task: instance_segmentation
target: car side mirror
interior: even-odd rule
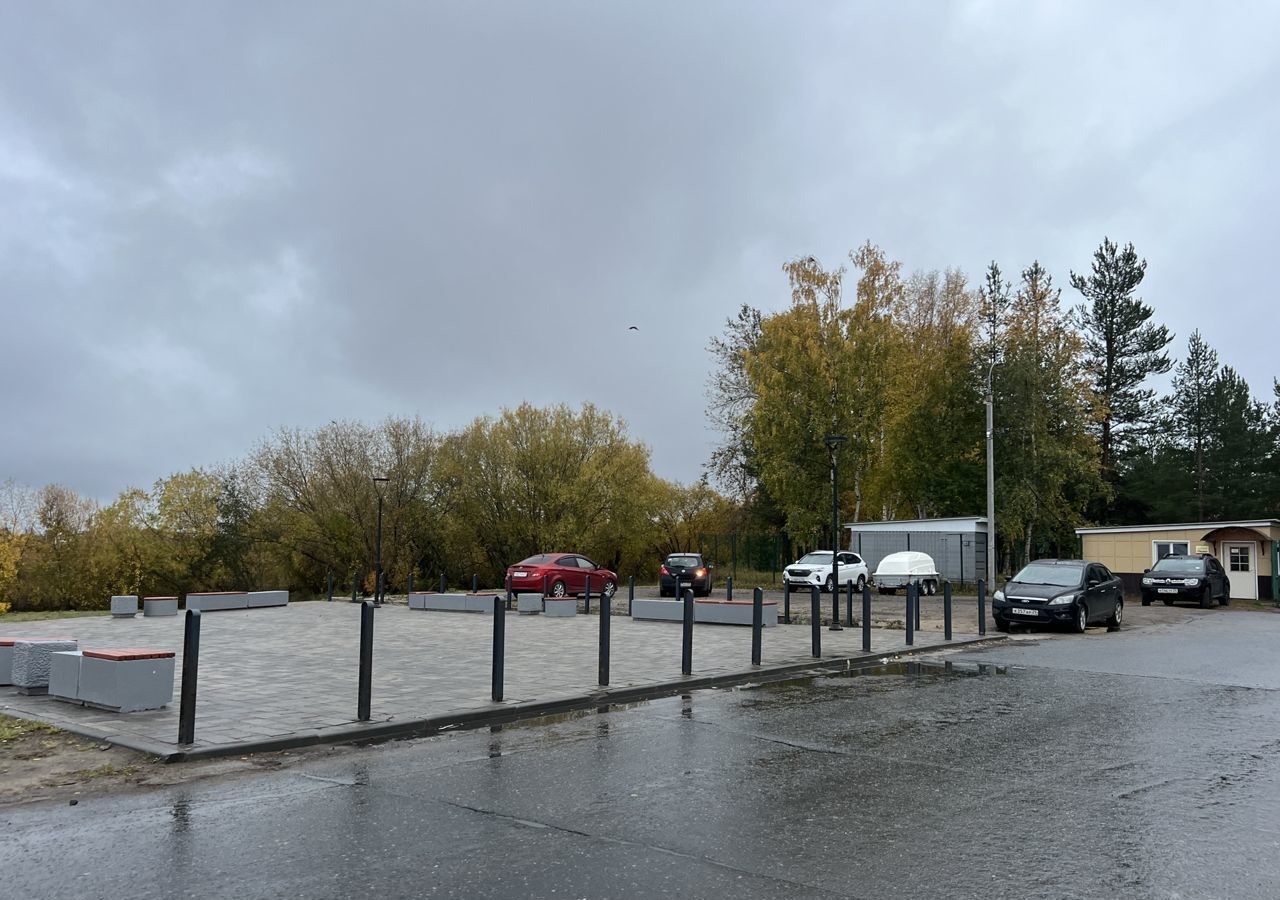
[[[1147,574],[1150,573],[1151,570],[1148,568],[1143,570],[1143,574]]]

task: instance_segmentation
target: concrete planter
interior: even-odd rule
[[[193,609],[205,612],[242,609],[247,609],[250,603],[247,592],[203,592],[186,594],[186,609]]]
[[[78,701],[80,673],[82,656],[81,651],[60,651],[52,654],[49,678],[48,692],[50,696],[59,699]]]
[[[578,601],[574,598],[556,599],[550,598],[546,598],[543,602],[545,613],[548,617],[567,617],[576,615]]]
[[[752,601],[705,600],[694,601],[694,622],[701,624],[725,624],[750,626],[752,622]],[[683,602],[679,600],[645,599],[636,598],[632,605],[632,618],[642,620],[672,621],[679,622],[683,620]],[[773,627],[778,624],[777,601],[766,601],[762,607],[762,627]]]
[[[135,595],[115,595],[111,597],[111,614],[113,618],[132,618],[136,616],[139,606],[139,598]]]
[[[479,612],[492,612],[495,594],[444,594],[429,592],[416,592],[409,595],[409,605],[411,609],[435,611]]]
[[[143,617],[153,617],[176,616],[178,612],[178,597],[148,597],[142,599]]]
[[[163,708],[172,701],[176,655],[172,651],[148,650],[88,650],[81,657],[78,691],[75,699],[87,705],[118,712],[128,712]]]

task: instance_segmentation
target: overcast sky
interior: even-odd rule
[[[1086,270],[1102,236],[1133,243],[1150,264],[1142,295],[1176,334],[1178,355],[1194,327],[1266,397],[1280,368],[1274,264],[1280,232],[1280,4],[1179,2],[627,3],[45,2],[0,4],[0,374],[4,384],[0,474],[34,486],[56,481],[103,500],[176,471],[244,456],[271,429],[414,414],[446,431],[510,405],[592,402],[624,417],[663,477],[695,480],[716,438],[702,423],[709,340],[743,301],[773,311],[790,302],[781,263],[802,254],[834,266],[867,238],[912,270],[959,266],[976,282],[993,258],[1011,275],[1039,257],[1074,304],[1067,272]]]

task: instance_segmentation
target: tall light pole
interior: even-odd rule
[[[837,475],[838,477],[837,448],[847,440],[843,435],[830,434],[826,436],[825,441],[830,457],[832,516],[831,522],[832,528],[832,589],[833,611],[831,630],[842,630],[838,619],[840,581],[839,576],[839,562],[838,557],[839,545],[838,500]]]
[[[989,368],[985,395],[986,419],[986,462],[987,496],[987,588],[989,593],[995,591],[996,569],[996,532],[995,509],[994,455],[993,444],[993,392],[992,379],[994,364]]]
[[[375,550],[375,606],[381,606],[383,601],[382,594],[382,576],[383,572],[381,550],[382,535],[383,495],[379,483],[389,482],[389,477],[383,476],[372,476],[378,498],[377,524]]]

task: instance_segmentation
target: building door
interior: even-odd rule
[[[1253,542],[1223,542],[1223,558],[1230,581],[1232,599],[1257,599],[1258,594],[1257,573],[1257,544]]]

